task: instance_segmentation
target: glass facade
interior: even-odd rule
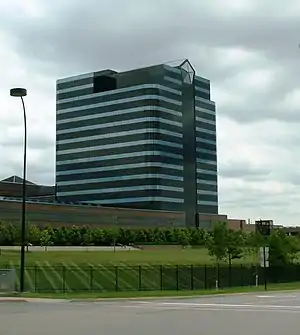
[[[218,204],[216,126],[215,104],[210,99],[210,83],[206,79],[196,76],[190,63],[186,60],[180,68],[162,65],[118,73],[113,71],[104,73],[102,83],[102,71],[63,79],[57,81],[56,144],[56,174],[57,196],[61,201],[94,203],[113,206],[178,211],[185,211],[188,216],[195,212],[213,214],[218,213]]]

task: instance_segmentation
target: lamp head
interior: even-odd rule
[[[12,88],[10,91],[10,95],[14,97],[23,97],[27,95],[27,90],[24,88]]]

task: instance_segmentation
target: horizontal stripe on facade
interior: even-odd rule
[[[104,155],[113,154],[117,154],[117,152],[124,153],[128,152],[128,153],[148,150],[158,151],[162,150],[168,152],[176,154],[183,154],[183,148],[174,145],[176,141],[170,142],[162,141],[153,139],[146,139],[140,140],[146,136],[142,134],[137,138],[138,135],[127,136],[126,139],[129,142],[124,142],[116,143],[113,138],[102,140],[89,141],[76,143],[60,144],[56,144],[56,156],[58,161],[78,158],[83,158],[98,157]],[[160,137],[165,135],[158,134]],[[154,143],[159,142],[159,145]],[[96,145],[93,147],[90,145]],[[163,145],[164,149],[161,149]],[[170,143],[173,145],[171,147]]]
[[[204,180],[213,181],[217,183],[218,181],[218,177],[217,173],[213,174],[214,173],[210,174],[197,172],[197,179]]]
[[[204,114],[201,112],[197,112],[196,110],[196,121],[204,123],[209,124],[216,126],[216,120],[214,115]],[[206,127],[205,129],[207,129]]]
[[[200,128],[196,129],[196,134],[197,138],[202,139],[202,143],[204,139],[205,140],[208,140],[214,142],[212,143],[216,143],[217,139],[216,137],[216,133],[212,132],[213,133],[207,133],[199,130],[199,129]]]
[[[112,207],[114,203],[118,203],[118,199],[134,198],[151,197],[163,197],[177,199],[180,204],[183,200],[182,201],[183,197],[181,197],[182,193],[178,192],[174,192],[157,190],[144,190],[142,191],[134,191],[114,193],[93,194],[64,196],[58,195],[58,199],[63,202],[78,202],[91,203],[97,201],[100,205],[100,201],[108,203],[110,199]],[[148,209],[152,207],[150,202]],[[165,206],[161,202],[161,207]]]
[[[196,152],[201,154],[203,153],[207,153],[215,156],[217,155],[217,151],[215,150],[211,150],[205,149],[202,147],[197,147],[196,150]],[[207,159],[210,160],[214,161],[216,159]],[[201,156],[200,158],[197,154],[197,158],[198,156],[201,160]],[[204,159],[203,157],[202,159]]]
[[[182,128],[164,123],[162,123],[155,121],[149,122],[125,124],[119,126],[104,128],[102,127],[89,130],[83,130],[75,132],[59,133],[56,136],[57,144],[70,143],[103,139],[103,141],[99,144],[115,143],[118,139],[118,137],[122,137],[122,141],[127,142],[131,140],[146,139],[154,139],[169,140],[176,143],[181,143],[183,135],[182,132]]]
[[[209,170],[197,168],[197,174],[213,175],[217,175],[217,171],[215,170],[211,170],[211,169]]]
[[[157,175],[152,178],[151,179],[151,174],[148,174],[150,177],[141,178],[137,178],[118,180],[105,181],[99,182],[99,180],[108,179],[110,178],[99,178],[97,183],[96,181],[97,179],[85,180],[85,183],[79,183],[84,181],[79,179],[77,185],[75,182],[70,185],[62,185],[61,183],[57,183],[57,192],[63,193],[64,192],[75,192],[85,190],[95,190],[104,189],[121,188],[132,187],[136,186],[141,187],[145,185],[153,185],[154,188],[158,185],[165,187],[178,188],[183,188],[183,183],[182,181],[160,178],[156,177],[159,175]],[[130,177],[134,175],[124,176],[125,177]]]
[[[216,192],[217,194],[218,190],[218,186],[216,185],[203,184],[201,183],[202,184],[197,184],[197,190],[202,191],[209,191]]]
[[[207,109],[195,106],[196,115],[200,116],[203,116],[204,114],[204,118],[208,115],[213,116],[215,121],[216,111],[212,111]],[[198,115],[199,111],[201,113]],[[212,120],[212,117],[211,118]]]
[[[210,130],[197,127],[196,128],[196,132],[201,134],[205,133],[206,134],[213,135],[216,139],[216,130]],[[200,137],[200,138],[204,136],[204,135],[199,136],[201,135],[197,136]]]
[[[216,185],[217,187],[218,182],[217,184],[217,180],[213,180],[199,179],[197,177],[197,184],[203,185],[201,184],[212,185]]]
[[[213,165],[217,165],[217,161],[215,160],[208,160],[202,159],[197,157],[196,160],[197,163],[200,163],[205,164],[210,166]]]
[[[198,82],[197,81],[195,88],[195,96],[199,97],[200,99],[204,99],[210,101],[210,90],[207,89],[207,86],[203,87],[202,88]],[[164,75],[164,80],[174,85],[174,89],[177,85],[178,88],[182,87],[183,84],[182,79],[173,78],[167,75],[165,77]],[[200,106],[202,101],[198,100],[200,101]]]
[[[218,195],[217,191],[203,190],[204,189],[199,190],[198,188],[197,193],[199,195],[209,195],[214,196],[214,197]]]
[[[68,143],[59,143],[59,136],[56,147],[58,153],[68,150],[69,151],[60,155],[77,154],[78,158],[106,155],[110,150],[111,154],[115,153],[115,149],[126,148],[123,152],[144,151],[146,146],[149,150],[158,150],[157,145],[164,145],[164,151],[179,154],[183,154],[182,139],[163,134],[161,132],[157,133],[153,131],[149,132],[140,130],[141,131],[133,131],[136,133],[125,132],[123,137],[118,134],[114,137],[107,135],[106,138],[98,139],[85,140],[78,142],[68,141]],[[77,150],[71,152],[69,150]],[[66,157],[63,157],[64,160]]]
[[[74,98],[78,97],[85,96],[92,94],[94,90],[93,85],[94,84],[87,84],[89,85],[84,85],[82,86],[68,89],[73,91],[67,91],[67,88],[65,93],[59,93],[59,91],[56,92],[56,101],[59,101],[65,99]],[[64,90],[60,90],[63,91],[65,91]]]
[[[205,205],[214,206],[218,206],[218,197],[215,195],[199,195],[198,193],[197,198],[197,205]]]
[[[98,195],[109,194],[107,195],[111,197],[115,195],[117,195],[116,196],[123,192],[132,192],[141,191],[149,193],[149,192],[156,191],[154,192],[161,191],[175,192],[182,193],[184,188],[180,187],[172,187],[161,185],[141,185],[139,186],[131,186],[114,188],[100,189],[87,189],[78,191],[62,192],[58,191],[57,194],[59,196],[66,196],[89,195],[94,195],[92,194]]]
[[[152,116],[163,117],[171,120],[175,122],[181,123],[182,118],[182,114],[181,112],[165,108],[158,106],[143,106],[141,107],[125,109],[119,109],[114,111],[104,112],[100,109],[98,109],[98,114],[82,116],[64,119],[58,119],[56,123],[58,130],[67,129],[80,126],[86,126],[95,124],[100,123],[106,123],[110,122],[115,121],[129,120],[133,118],[152,117]]]
[[[204,150],[208,152],[215,152],[216,154],[217,149],[216,144],[210,144],[198,142],[197,143],[196,151],[198,149],[205,151]],[[198,155],[196,156],[200,158],[200,156]]]
[[[210,94],[210,89],[206,89],[197,85],[199,83],[195,83],[195,92],[196,90],[195,94],[197,97],[198,93],[199,92],[203,92],[209,94]],[[211,99],[207,99],[205,100],[209,100]]]
[[[165,161],[168,157],[175,161],[181,160],[183,159],[183,155],[170,153],[156,150],[152,151],[148,150],[150,151],[135,152],[127,153],[102,156],[103,155],[96,157],[76,158],[69,160],[58,161],[56,162],[56,166],[61,165],[65,165],[69,164],[70,166],[74,164],[85,163],[94,163],[97,161],[101,162],[106,161],[110,162],[107,164],[110,164],[115,160],[129,159],[132,158],[146,159],[147,158],[142,156],[157,156]]]
[[[199,163],[198,160],[196,165],[198,169],[210,171],[215,171],[213,172],[217,173],[217,165],[207,164],[203,163]]]
[[[214,112],[215,108],[215,102],[207,99],[202,98],[196,95],[195,94],[195,99],[197,102],[201,102],[205,104],[207,106],[202,108],[204,108],[209,110],[213,110]],[[213,109],[210,108],[214,107],[213,108]]]
[[[212,112],[210,114],[215,115],[216,114],[215,105],[210,105],[198,100],[197,98],[195,101],[195,107],[201,108],[202,109],[206,111],[209,110]],[[209,102],[211,101],[207,100],[205,101]],[[209,114],[209,113],[206,112],[206,114]],[[204,100],[203,98],[202,100]]]
[[[77,174],[79,174],[97,172],[97,173],[105,171],[110,171],[123,170],[130,169],[135,170],[139,168],[148,168],[146,169],[158,167],[159,168],[172,169],[180,171],[183,171],[183,166],[181,165],[176,165],[166,164],[159,162],[142,162],[144,163],[134,164],[128,164],[113,166],[103,167],[99,167],[87,169],[82,169],[62,171],[57,171],[56,175],[59,176]],[[205,178],[198,178],[201,179],[207,179]]]
[[[198,121],[196,116],[196,118],[196,123],[195,121],[196,129],[199,128],[203,131],[204,130],[213,131],[211,132],[216,132],[216,123],[211,123],[213,122],[209,121],[210,123],[206,122],[209,120],[204,120],[202,121],[198,119]]]
[[[57,87],[57,89],[61,89],[79,86],[91,83],[93,83],[94,77],[94,73],[92,72],[90,73],[82,74],[68,77],[59,79],[56,81]]]
[[[202,89],[198,87],[195,87],[195,96],[197,96],[198,97],[209,101],[210,99],[210,92],[206,90]]]
[[[138,156],[132,157],[125,157],[106,160],[87,160],[83,161],[84,159],[79,160],[82,162],[74,163],[65,163],[70,161],[57,162],[56,167],[56,172],[63,171],[83,169],[87,169],[99,167],[106,167],[120,165],[135,164],[149,162],[157,162],[167,164],[183,166],[183,160],[179,160],[174,158],[168,157],[163,157],[159,155],[150,155],[148,156],[142,155]],[[101,156],[94,158],[102,158]]]
[[[131,86],[119,89],[102,92],[98,93],[94,93],[87,95],[77,96],[70,98],[59,100],[57,100],[57,109],[66,109],[72,107],[79,107],[87,105],[115,101],[122,100],[127,98],[133,99],[139,96],[150,95],[157,95],[162,96],[169,99],[181,100],[181,91],[166,86],[153,84],[147,84],[145,85]]]
[[[134,124],[142,123],[147,124],[153,124],[156,126],[160,126],[167,125],[171,126],[170,129],[174,129],[181,132],[181,129],[177,129],[182,127],[182,123],[162,118],[161,117],[149,116],[150,117],[133,118],[135,119],[117,121],[104,123],[103,122],[95,124],[89,125],[82,125],[79,127],[74,127],[61,130],[57,129],[57,133],[58,135],[62,134],[66,134],[91,130],[106,128],[110,128],[114,127],[113,129],[120,126],[126,126]],[[140,128],[140,126],[134,128]]]
[[[82,202],[89,203],[92,201],[105,201],[112,200],[112,205],[114,205],[114,201],[118,202],[118,199],[123,199],[136,197],[140,198],[141,197],[164,197],[176,199],[184,199],[181,197],[182,193],[178,192],[174,192],[158,190],[142,190],[140,191],[133,191],[114,193],[106,194],[108,193],[98,194],[74,195],[63,196],[59,195],[58,198],[60,201],[67,202],[65,201],[72,202]],[[162,202],[161,207],[164,207],[164,204]],[[150,208],[152,207],[150,203]]]
[[[195,75],[194,79],[195,85],[202,87],[205,89],[210,90],[210,80],[207,79],[198,75]]]
[[[145,85],[131,86],[127,87],[98,93],[94,93],[87,95],[77,96],[67,99],[57,100],[57,104],[59,109],[65,109],[71,107],[78,107],[87,105],[92,104],[105,102],[116,101],[120,99],[131,98],[135,98],[142,95],[159,95],[172,99],[177,100],[181,100],[181,91],[166,86],[154,84],[143,84]]]
[[[87,89],[93,89],[94,86],[93,83],[89,83],[89,84],[82,85],[68,88],[62,89],[57,89],[57,94],[67,93],[72,92],[74,92]]]
[[[62,155],[74,153],[81,153],[87,151],[93,151],[107,149],[117,148],[121,147],[134,146],[148,144],[153,144],[153,145],[157,144],[161,144],[167,146],[178,148],[182,148],[181,144],[164,141],[149,139],[151,140],[144,140],[136,141],[121,143],[117,143],[102,145],[92,147],[82,148],[78,148],[66,150],[59,150],[57,151],[57,155]]]
[[[204,160],[212,161],[216,161],[216,165],[217,163],[217,154],[215,153],[199,152],[197,152],[197,158]]]
[[[125,103],[106,106],[87,106],[84,108],[78,108],[80,109],[75,108],[75,110],[70,112],[61,114],[58,110],[56,116],[56,120],[58,121],[66,119],[70,119],[80,117],[84,117],[97,115],[99,117],[105,113],[111,113],[111,116],[115,112],[138,108],[141,110],[146,110],[148,107],[155,111],[158,107],[177,112],[181,117],[182,113],[181,110],[181,106],[169,103],[163,100],[157,101],[159,100],[144,99],[134,101],[130,101]]]
[[[86,168],[82,168],[75,170],[75,167],[73,170],[59,171],[56,177],[56,183],[67,181],[72,181],[86,179],[86,180],[90,179],[105,178],[111,178],[120,175],[148,174],[167,174],[176,178],[183,177],[183,171],[181,170],[169,168],[169,165],[174,166],[171,164],[160,163],[162,166],[154,166],[148,167],[139,163],[138,165],[132,166],[133,164],[122,164],[128,166],[128,165],[133,167],[126,169],[122,169],[121,164],[119,170],[114,168],[119,166],[112,165],[112,169],[108,169],[100,171],[100,172],[96,170],[100,167]],[[67,174],[60,175],[63,173],[69,173]],[[157,162],[151,162],[154,163],[160,164]]]
[[[94,201],[90,201],[90,203],[107,204],[113,204],[128,203],[147,202],[164,202],[179,203],[183,203],[183,199],[174,198],[166,197],[161,197],[157,196],[155,197],[151,197],[147,196],[149,197],[136,197],[126,198],[116,199],[116,201],[114,201],[114,199],[103,200],[101,201],[98,200]]]
[[[57,109],[57,114],[61,114],[70,113],[76,111],[80,111],[92,108],[105,107],[115,105],[122,105],[126,103],[129,103],[141,101],[151,101],[150,105],[155,105],[155,101],[163,101],[176,106],[181,106],[181,101],[172,99],[159,95],[151,94],[153,95],[147,94],[149,95],[141,95],[133,97],[116,100],[106,101],[97,103],[93,103],[93,101],[89,101],[90,103],[85,102],[85,104],[74,101],[74,102],[68,104],[70,107],[62,106],[57,106],[56,111]]]
[[[172,83],[176,85],[181,86],[183,85],[182,80],[170,77],[171,76],[164,76],[164,80]]]
[[[216,147],[216,140],[212,139],[214,140],[198,137],[197,135],[196,139],[196,143],[197,141],[201,147],[202,142],[203,143],[208,144],[214,145],[212,146]],[[210,149],[213,150],[215,149]]]
[[[197,200],[197,204],[200,205],[205,205],[214,206],[218,206],[218,202],[216,201],[211,201]]]
[[[138,180],[143,179],[141,180],[152,179],[162,179],[171,180],[179,182],[183,182],[183,177],[172,176],[165,174],[153,174],[149,173],[149,174],[124,175],[111,177],[102,178],[88,179],[72,181],[66,181],[58,182],[57,185],[58,186],[80,185],[91,184],[95,183],[96,184],[111,182],[120,181],[127,181]]]
[[[172,154],[179,155],[183,155],[183,148],[176,148],[170,147],[160,144],[153,145],[152,143],[145,145],[130,146],[115,148],[110,148],[102,149],[95,151],[91,151],[83,152],[79,154],[75,153],[63,155],[56,155],[56,161],[63,161],[75,159],[81,159],[86,158],[89,160],[95,157],[99,157],[103,156],[130,153],[148,151],[159,151],[166,152]],[[60,149],[59,145],[56,146],[56,152]]]
[[[142,129],[127,130],[120,132],[119,131],[110,133],[95,134],[91,136],[86,136],[78,137],[84,135],[89,135],[92,133],[91,131],[82,133],[80,132],[70,138],[64,139],[60,139],[60,136],[57,137],[57,145],[69,144],[73,144],[77,143],[78,147],[84,147],[101,145],[103,143],[107,144],[106,140],[111,139],[113,144],[121,137],[123,138],[120,140],[128,141],[129,137],[137,135],[143,135],[142,138],[153,138],[158,139],[155,134],[165,135],[167,139],[173,142],[177,143],[181,143],[181,138],[184,136],[180,133],[158,128],[140,128]],[[175,138],[179,139],[174,141],[173,137],[177,137]]]
[[[173,75],[180,77],[181,77],[181,69],[177,67],[172,66],[167,64],[163,64],[164,71],[165,70],[169,72],[173,73]]]

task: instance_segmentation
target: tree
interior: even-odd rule
[[[47,247],[51,245],[52,245],[51,236],[48,231],[49,230],[43,230],[40,237],[40,243],[42,247],[45,247],[45,251],[47,251]]]
[[[260,234],[255,232],[251,232],[246,239],[246,241],[245,242],[248,255],[250,255],[254,264],[257,264],[259,259],[259,253],[260,247],[262,247],[264,245],[265,241],[264,237]]]
[[[93,236],[92,231],[91,229],[87,229],[83,235],[83,245],[87,246],[91,246],[94,245],[93,240]]]
[[[300,242],[299,237],[289,236],[288,235],[287,240],[288,254],[289,262],[291,263],[295,263],[295,262],[298,258],[300,250]]]
[[[270,255],[269,254],[270,265],[283,265],[288,263],[289,261],[289,243],[287,237],[285,233],[279,230],[273,230],[271,234],[268,238],[269,251]]]
[[[28,235],[27,242],[32,244],[33,245],[38,245],[40,241],[41,231],[36,225],[30,224],[28,226],[27,237]]]
[[[228,230],[227,241],[227,255],[229,264],[231,265],[232,259],[234,259],[241,258],[243,254],[244,238],[243,233],[240,231],[235,230],[237,231],[230,230],[229,232]]]
[[[214,257],[217,263],[226,258],[227,254],[228,242],[228,230],[226,224],[227,223],[219,222],[215,224],[213,228],[212,233],[207,239],[207,245],[208,251],[210,256]]]

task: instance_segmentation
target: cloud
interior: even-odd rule
[[[23,122],[20,101],[9,97],[9,88],[16,86],[28,87],[26,102],[29,132],[29,151],[28,176],[34,181],[42,183],[54,183],[55,135],[55,80],[60,77],[108,68],[123,70],[189,57],[199,74],[211,79],[212,97],[217,103],[220,195],[220,212],[240,218],[271,217],[279,223],[297,224],[299,215],[298,197],[300,174],[297,170],[300,163],[298,156],[299,130],[300,75],[299,58],[300,5],[298,1],[288,0],[283,4],[273,0],[214,0],[203,2],[196,0],[162,0],[158,2],[147,0],[110,1],[90,0],[84,3],[78,0],[39,0],[15,1],[1,0],[0,5],[0,41],[1,45],[0,58],[1,75],[0,88],[1,109],[0,116],[0,178],[13,174],[22,174],[22,156]]]

